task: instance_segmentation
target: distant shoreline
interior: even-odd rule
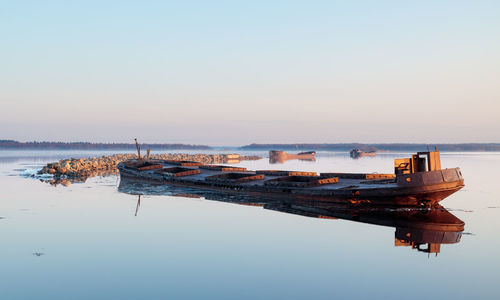
[[[465,143],[443,144],[405,143],[307,143],[281,144],[259,144],[255,143],[239,147],[238,146],[216,147],[205,145],[179,144],[141,143],[140,146],[143,151],[147,149],[156,150],[210,150],[225,149],[237,151],[253,150],[262,151],[276,150],[291,151],[338,151],[347,152],[353,149],[360,149],[366,151],[377,151],[382,152],[399,151],[410,152],[432,150],[436,147],[439,151],[456,152],[500,152],[500,143]],[[0,150],[112,150],[121,151],[126,150],[135,151],[136,147],[134,143],[101,143],[79,142],[20,142],[12,140],[0,140]]]
[[[438,151],[459,152],[472,152],[476,151],[481,152],[489,152],[500,151],[500,143],[468,143],[446,144],[434,144],[412,143],[379,143],[375,144],[361,143],[333,143],[329,144],[326,143],[322,144],[251,144],[239,148],[239,150],[267,150],[302,151],[312,150],[317,151],[349,151],[353,149],[360,149],[366,151],[378,151],[382,152],[391,151],[408,151],[410,152],[432,150],[436,147]]]
[[[78,142],[20,142],[12,140],[0,140],[0,150],[132,150],[136,151],[136,145],[132,143],[100,143]],[[157,150],[213,150],[212,147],[205,145],[177,144],[157,144],[139,143],[140,147],[144,152],[146,149]]]

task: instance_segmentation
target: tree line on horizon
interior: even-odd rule
[[[500,151],[500,143],[468,143],[446,144],[403,143],[379,143],[375,144],[359,143],[305,143],[283,144],[261,144],[253,143],[234,149],[245,150],[255,150],[266,151],[270,150],[301,151],[311,150],[320,151],[349,151],[353,149],[360,149],[364,151],[421,151],[432,150],[436,147],[439,151]],[[51,142],[43,141],[21,142],[13,140],[0,140],[0,149],[67,150],[135,150],[135,143],[102,143],[80,142]],[[162,150],[214,150],[212,146],[204,145],[182,144],[179,143],[171,144],[154,143],[156,144],[142,143],[140,145],[141,149]]]
[[[39,142],[35,141],[31,142],[20,142],[13,140],[0,140],[0,149],[23,149],[46,150],[135,150],[136,146],[135,143],[101,143],[79,142],[44,142],[46,141]],[[213,148],[207,145],[175,144],[157,144],[139,143],[141,149],[162,150],[170,150],[174,149],[189,150],[210,150]]]

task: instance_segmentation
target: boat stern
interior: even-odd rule
[[[396,182],[399,188],[410,194],[414,195],[416,201],[420,204],[435,204],[464,187],[464,179],[459,168],[441,169],[440,151],[429,151],[427,152],[418,152],[409,158],[401,159],[396,159],[394,163],[396,178]]]

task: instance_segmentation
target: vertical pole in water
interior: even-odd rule
[[[137,216],[139,208],[140,207],[141,195],[138,195],[138,200],[135,213],[135,216]]]
[[[141,160],[140,149],[140,148],[138,144],[137,138],[135,138],[136,147],[138,154],[138,160]]]

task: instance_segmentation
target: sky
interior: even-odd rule
[[[51,141],[130,142],[137,136],[142,142],[189,143],[216,145],[241,145],[253,143],[421,142],[425,143],[500,142],[500,1],[80,1],[0,1],[0,139]]]

